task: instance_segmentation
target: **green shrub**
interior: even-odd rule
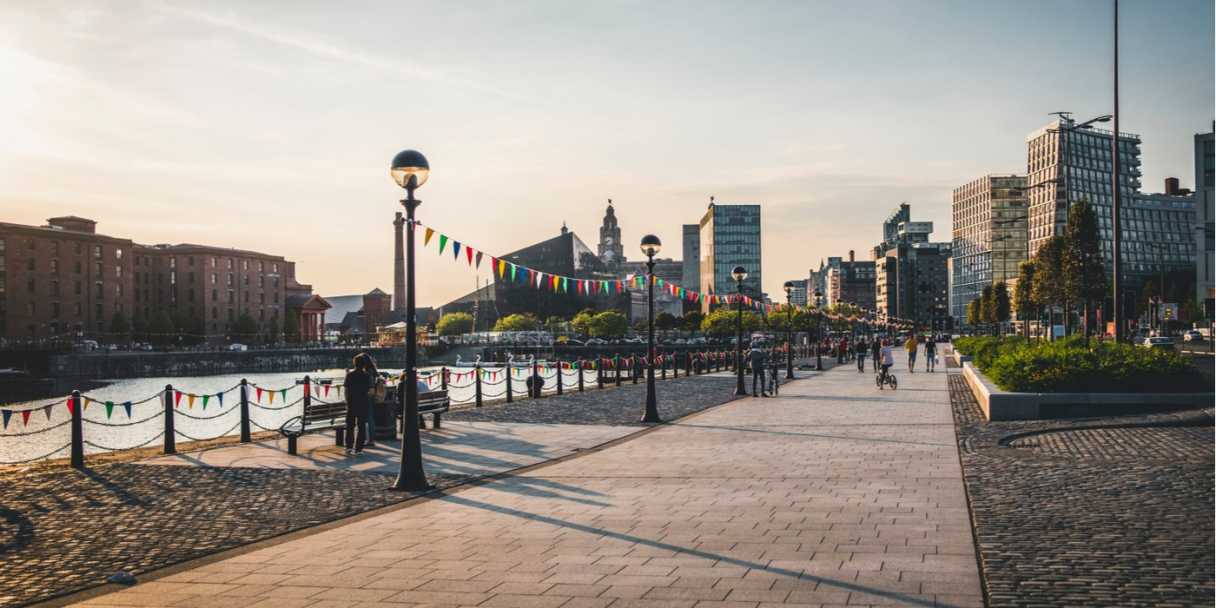
[[[1158,392],[1200,392],[1208,389],[1200,373],[1177,353],[1108,342],[1087,344],[1084,339],[1075,337],[1051,342],[1028,342],[975,346],[975,352],[985,356],[983,363],[977,355],[973,362],[1003,390],[1021,392],[1109,392],[1113,393]]]
[[[992,336],[959,337],[953,341],[953,346],[956,351],[971,357],[974,364],[982,370],[989,368],[993,360],[1000,355],[1027,344],[1027,340],[1019,336],[996,337]]]

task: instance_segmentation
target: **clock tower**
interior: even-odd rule
[[[621,241],[621,232],[615,216],[612,200],[608,198],[608,205],[599,233],[598,256],[604,264],[611,267],[625,262],[624,250]]]

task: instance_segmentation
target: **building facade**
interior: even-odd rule
[[[849,251],[848,261],[842,261],[838,258],[833,258],[838,263],[827,268],[825,303],[834,305],[837,301],[869,310],[874,309],[876,301],[876,266],[871,260],[859,261],[855,259],[855,252]]]
[[[700,265],[700,292],[707,294],[732,294],[736,292],[736,285],[731,271],[737,266],[743,266],[749,273],[742,286],[745,294],[757,298],[762,297],[761,213],[759,204],[711,204],[699,223],[701,252]],[[708,312],[710,304],[708,299],[702,301],[702,312]]]
[[[682,229],[682,273],[681,284],[687,287],[698,288],[700,281],[700,226],[696,224],[683,224]]]
[[[950,315],[959,320],[965,319],[967,305],[979,297],[984,286],[1004,281],[1008,283],[1017,277],[1020,265],[1027,257],[1027,219],[1026,176],[1009,174],[1005,175],[987,175],[954,189],[952,193],[952,259],[950,271]]]
[[[807,279],[795,279],[787,282],[793,284],[788,294],[788,303],[797,306],[806,306],[808,303]]]
[[[1216,316],[1216,282],[1214,278],[1213,260],[1216,255],[1216,234],[1214,204],[1214,186],[1216,186],[1216,157],[1214,157],[1214,134],[1210,133],[1194,135],[1194,163],[1195,179],[1194,193],[1195,217],[1193,221],[1196,229],[1194,233],[1195,251],[1199,253],[1196,257],[1196,293],[1205,315],[1209,320]]]
[[[880,317],[909,319],[925,325],[938,324],[948,316],[949,284],[948,266],[951,255],[951,244],[929,242],[933,227],[932,222],[915,222],[911,220],[910,205],[902,203],[895,213],[883,224],[883,242],[874,248],[874,309]]]

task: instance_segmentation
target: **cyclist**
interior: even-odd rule
[[[936,347],[935,340],[931,336],[926,338],[925,344],[926,362],[926,371],[933,372],[936,364]]]
[[[894,364],[894,359],[893,348],[890,339],[885,339],[882,344],[880,358],[881,363],[880,368],[880,379],[885,381],[889,374],[889,370]]]

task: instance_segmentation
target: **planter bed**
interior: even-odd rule
[[[1075,417],[1118,415],[1213,406],[1213,392],[1189,393],[1046,393],[1012,392],[1002,390],[969,361],[964,361],[962,365],[964,377],[971,392],[979,403],[981,409],[989,420],[1028,420]]]

